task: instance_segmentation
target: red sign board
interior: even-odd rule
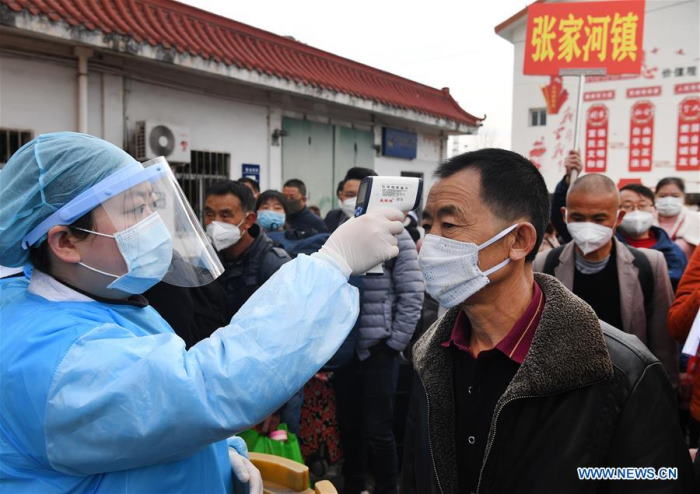
[[[607,107],[602,104],[591,105],[586,114],[586,154],[585,167],[587,172],[594,172],[601,173],[606,171],[608,140],[608,129],[609,115]]]
[[[631,88],[627,89],[626,94],[627,98],[651,97],[655,96],[659,96],[662,94],[662,90],[661,86],[652,86],[650,87]]]
[[[644,0],[616,1],[572,3],[537,3],[528,7],[527,35],[525,48],[524,75],[559,75],[561,69],[605,69],[607,74],[640,74],[642,59],[642,43],[644,19]]]
[[[691,83],[686,83],[676,84],[674,88],[675,94],[687,94],[700,93],[700,82],[695,82]]]
[[[583,93],[583,98],[584,102],[600,101],[605,100],[611,100],[615,98],[615,90],[604,90],[600,91],[589,91]]]
[[[690,96],[682,100],[679,106],[678,131],[677,138],[677,152],[676,169],[679,171],[691,171],[700,170],[700,96]]]
[[[654,114],[655,108],[653,103],[649,101],[643,100],[634,103],[631,110],[630,121],[629,172],[646,172],[651,171],[652,165],[654,128]]]

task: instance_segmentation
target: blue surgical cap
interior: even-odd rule
[[[128,154],[111,143],[90,135],[68,132],[60,132],[41,135],[23,146],[15,153],[0,172],[0,265],[15,267],[25,264],[30,253],[21,246],[22,239],[37,225],[76,196],[122,168],[141,165]]]

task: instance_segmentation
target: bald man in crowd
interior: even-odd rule
[[[676,387],[678,380],[678,349],[666,328],[666,314],[673,300],[673,291],[663,254],[653,250],[628,246],[616,239],[614,233],[625,215],[625,211],[620,209],[620,195],[613,181],[605,175],[591,174],[580,177],[572,186],[562,211],[567,227],[574,241],[538,255],[533,266],[534,270],[555,276],[570,290],[590,305],[600,319],[615,327],[637,336],[664,365],[672,384]]]

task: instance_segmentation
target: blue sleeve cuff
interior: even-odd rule
[[[228,447],[232,448],[239,454],[244,457],[249,458],[247,445],[241,437],[237,436],[233,436],[227,439]]]

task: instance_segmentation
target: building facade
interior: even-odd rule
[[[126,2],[119,0],[57,0],[53,2],[0,0],[0,166],[25,141],[42,133],[63,130],[87,132],[113,142],[143,160],[163,154],[168,159],[197,211],[201,212],[203,191],[212,180],[248,176],[258,179],[262,188],[279,188],[286,179],[299,178],[307,182],[311,204],[319,205],[324,212],[335,206],[335,186],[350,166],[366,166],[388,175],[410,174],[423,176],[429,187],[435,166],[446,156],[447,135],[476,133],[481,121],[459,107],[446,89],[436,89],[201,10],[165,0]]]
[[[584,158],[586,172],[606,173],[619,185],[632,182],[642,183],[653,188],[659,179],[669,176],[683,177],[690,193],[700,193],[700,1],[645,0],[642,74],[625,76],[587,76],[583,85],[583,100],[578,122],[579,148]],[[526,32],[527,11],[523,10],[496,27],[496,33],[514,44],[514,65],[512,143],[513,150],[528,156],[541,170],[551,191],[563,174],[563,160],[573,145],[579,77],[527,76],[523,74]]]

